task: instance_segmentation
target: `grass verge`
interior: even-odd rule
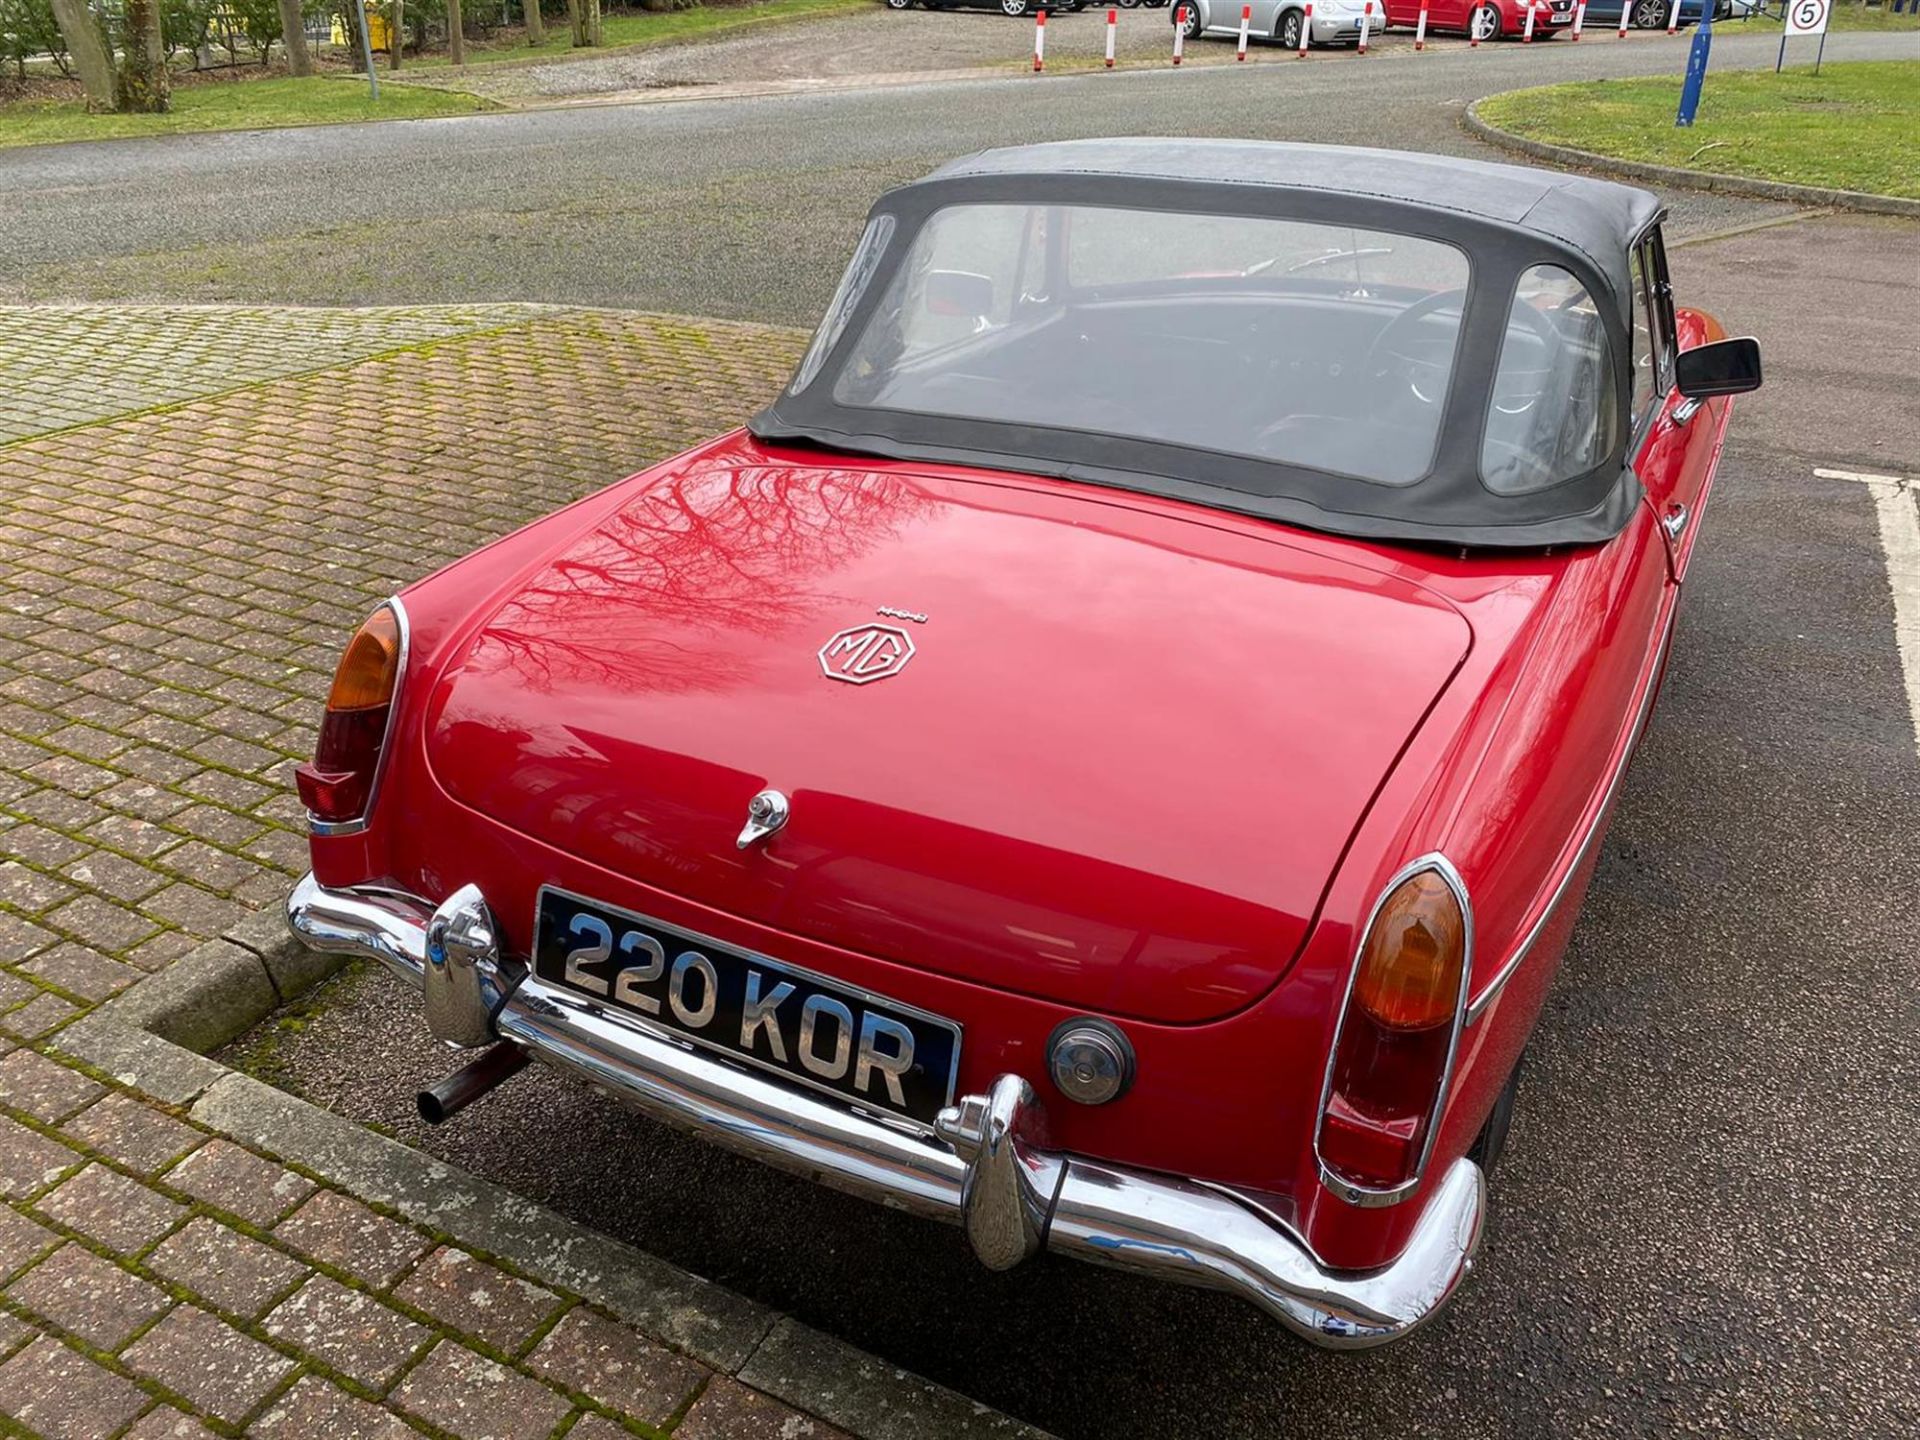
[[[1511,92],[1480,101],[1475,111],[1486,123],[1531,140],[1576,148],[1620,159],[1776,181],[1920,199],[1920,61],[1875,61],[1825,65],[1817,76],[1807,69],[1709,74],[1695,126],[1681,129],[1674,122],[1681,86],[1680,77],[1584,82]]]
[[[497,108],[490,102],[468,94],[418,87],[383,86],[378,103],[371,100],[365,79],[285,77],[238,83],[176,88],[169,113],[155,115],[87,114],[79,101],[26,101],[0,108],[0,147],[230,129],[252,129],[464,114]]]
[[[1920,12],[1909,8],[1898,14],[1894,13],[1888,0],[1873,6],[1860,5],[1856,0],[1835,0],[1829,22],[1830,31],[1858,31],[1899,30],[1920,31]],[[1777,33],[1784,25],[1780,14],[1768,14],[1716,24],[1716,29],[1728,33],[1743,33],[1744,29],[1765,27]]]
[[[587,49],[574,49],[566,25],[549,25],[547,39],[539,46],[526,45],[522,29],[506,32],[498,43],[467,45],[466,66],[594,58],[617,51],[716,36],[724,32],[760,25],[874,8],[872,0],[753,0],[746,4],[702,5],[672,12],[608,15],[603,18],[603,46]],[[444,53],[407,60],[406,71],[449,69],[451,63]]]

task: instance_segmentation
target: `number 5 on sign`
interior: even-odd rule
[[[1788,0],[1776,66],[1776,74],[1783,65],[1788,38],[1799,35],[1818,35],[1819,45],[1814,72],[1818,74],[1824,55],[1824,44],[1832,7],[1832,0]]]
[[[1827,31],[1831,10],[1831,0],[1790,0],[1786,13],[1785,35],[1822,35]]]

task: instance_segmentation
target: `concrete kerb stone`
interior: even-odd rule
[[[257,953],[225,938],[208,941],[104,1004],[95,1014],[123,1027],[145,1031],[193,1052],[207,1052],[239,1036],[283,1001]]]
[[[830,1416],[837,1425],[868,1440],[921,1440],[929,1435],[993,1438],[997,1440],[1035,1440],[1041,1434],[1023,1423],[965,1399],[957,1393],[904,1371],[790,1318],[781,1319],[735,1378],[798,1409]]]
[[[277,906],[253,915],[55,1035],[51,1046],[164,1103],[184,1107],[194,1121],[306,1169],[347,1191],[482,1253],[498,1256],[536,1279],[573,1292],[721,1372],[864,1440],[914,1440],[935,1435],[963,1440],[1047,1440],[1045,1433],[833,1339],[803,1324],[332,1113],[228,1068],[200,1053],[230,1041],[341,967],[341,957],[313,955],[289,935]]]
[[[1461,112],[1461,125],[1467,132],[1496,147],[1564,167],[1594,172],[1637,182],[1713,192],[1822,208],[1920,218],[1920,200],[1781,182],[1625,160],[1588,151],[1536,141],[1496,127],[1478,116],[1476,100]]]
[[[778,1319],[776,1313],[622,1243],[576,1225],[542,1207],[238,1072],[227,1072],[200,1096],[188,1112],[196,1121],[321,1174],[351,1192],[472,1248],[508,1258],[532,1277],[582,1295],[712,1367],[732,1373],[744,1364]]]

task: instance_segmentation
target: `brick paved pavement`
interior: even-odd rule
[[[526,306],[454,306],[403,310],[116,306],[9,308],[0,325],[0,445],[32,435],[213,395],[243,385],[347,363],[383,351],[524,322],[540,310]]]
[[[739,419],[787,373],[802,337],[763,327],[532,307],[347,311],[0,309],[0,1194],[0,1433],[92,1440],[206,1436],[333,1437],[624,1435],[828,1436],[834,1433],[545,1286],[194,1125],[160,1104],[46,1053],[48,1039],[95,1005],[281,895],[305,856],[286,772],[303,755],[342,637],[391,589],[508,529]]]

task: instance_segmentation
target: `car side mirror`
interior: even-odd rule
[[[1726,339],[1679,352],[1676,363],[1676,387],[1684,397],[1705,398],[1751,392],[1762,385],[1761,353],[1757,342],[1752,336]]]
[[[928,273],[924,287],[925,307],[931,315],[984,320],[994,311],[994,282],[987,275],[957,270],[933,270]]]

